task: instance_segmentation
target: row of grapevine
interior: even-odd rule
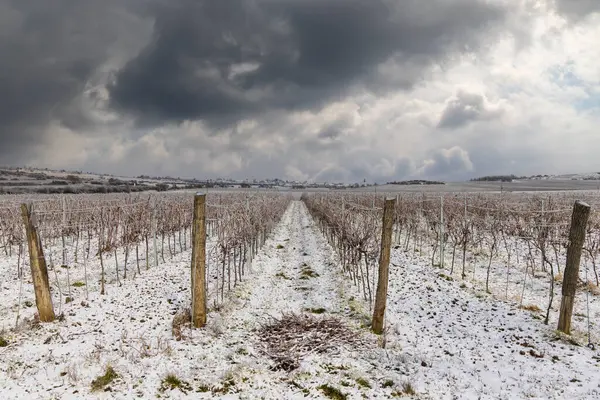
[[[596,192],[561,193],[467,194],[402,193],[387,195],[396,197],[394,240],[397,250],[428,259],[432,266],[441,269],[440,274],[449,279],[463,279],[488,292],[524,306],[542,308],[546,324],[559,306],[555,300],[565,264],[573,205],[577,199],[587,202],[596,210],[600,204],[600,198]],[[360,194],[336,193],[304,195],[304,201],[339,257],[344,270],[358,287],[368,301],[372,302],[380,247],[383,200],[386,194]],[[600,213],[592,211],[587,227],[579,278],[578,307],[586,307],[579,313],[592,319],[600,306],[598,286],[600,282],[597,261],[600,256]],[[595,322],[589,321],[590,330],[595,327]]]
[[[326,195],[303,195],[303,200],[312,216],[318,223],[323,234],[337,253],[341,262],[343,270],[361,291],[365,300],[372,304],[374,297],[377,268],[380,247],[383,198],[372,195]]]
[[[190,249],[192,232],[193,193],[159,193],[155,194],[85,195],[55,196],[29,198],[10,196],[0,198],[0,252],[4,252],[0,262],[3,278],[3,291],[14,296],[14,302],[6,302],[0,309],[0,318],[16,312],[17,320],[22,308],[32,304],[33,290],[30,284],[29,261],[20,204],[26,202],[32,204],[32,221],[38,231],[48,268],[53,300],[60,314],[64,304],[83,296],[88,299],[91,292],[107,293],[111,284],[121,286],[127,279],[135,279],[152,267],[170,268],[168,262]],[[206,210],[208,242],[207,251],[207,281],[209,285],[211,301],[215,303],[223,299],[225,292],[235,286],[242,278],[249,262],[283,213],[289,201],[289,197],[272,193],[211,193],[208,197]]]

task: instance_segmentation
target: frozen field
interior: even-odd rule
[[[3,318],[6,347],[0,347],[0,399],[45,399],[216,398],[265,399],[325,398],[514,399],[600,399],[600,352],[572,344],[554,331],[555,320],[547,327],[532,313],[491,295],[483,294],[477,282],[446,279],[439,269],[430,267],[429,258],[399,247],[392,252],[386,335],[372,335],[366,327],[372,313],[367,302],[341,271],[336,253],[325,240],[302,202],[292,201],[280,221],[254,259],[249,274],[227,296],[223,303],[210,308],[208,327],[197,330],[183,329],[184,340],[178,341],[172,335],[173,315],[190,304],[189,251],[184,251],[118,286],[110,286],[105,296],[91,290],[87,301],[80,287],[72,302],[62,305],[64,319],[50,324],[23,323],[18,331],[13,330],[13,321]],[[307,313],[319,318],[336,317],[361,339],[357,344],[341,345],[324,353],[308,353],[291,372],[275,368],[275,362],[262,349],[260,327],[288,312]],[[91,392],[91,381],[104,374],[110,364],[117,377],[99,391]],[[18,281],[2,280],[2,298],[12,299]],[[0,260],[0,273],[7,278],[14,267],[14,257]],[[24,307],[21,319],[31,321],[35,307]],[[23,298],[31,299],[31,283],[24,281],[29,291]],[[178,385],[166,379],[169,374],[179,379]]]

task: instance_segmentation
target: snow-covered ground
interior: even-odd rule
[[[537,264],[533,275],[531,266],[527,267],[528,248],[516,239],[510,240],[511,252],[510,259],[503,245],[495,254],[490,267],[489,290],[492,296],[516,306],[522,306],[533,311],[536,318],[544,320],[549,302],[550,284],[550,270],[543,272],[539,267],[541,256],[538,250],[532,252]],[[572,334],[580,342],[587,345],[588,341],[597,346],[600,344],[600,296],[593,285],[595,281],[592,265],[584,252],[580,265],[580,282],[589,281],[592,285],[591,289],[580,287],[576,294],[572,323]],[[485,296],[487,270],[489,259],[489,249],[483,247],[482,251],[468,249],[465,267],[465,280],[462,279],[462,255],[460,249],[457,250],[454,269],[451,274],[452,250],[450,244],[445,252],[444,269],[434,268],[438,273],[442,273],[460,281],[463,286]],[[557,327],[561,300],[562,274],[566,261],[563,253],[558,261],[561,268],[560,275],[554,265],[554,296],[549,317],[549,326]],[[423,263],[431,266],[431,248],[425,240],[423,245],[415,247],[412,242],[405,253],[414,257],[413,263]],[[404,235],[397,242],[399,253],[406,249]],[[439,266],[439,250],[434,261]]]
[[[88,298],[88,295],[100,292],[101,282],[101,266],[98,256],[94,254],[98,248],[97,239],[91,239],[89,245],[90,249],[89,256],[83,248],[89,246],[84,239],[77,246],[71,237],[65,241],[65,262],[63,267],[63,247],[59,238],[43,242],[45,257],[48,266],[49,280],[53,302],[56,314],[69,311],[75,304],[65,303],[67,298],[73,299],[73,303],[80,303]],[[30,275],[29,256],[25,245],[22,249],[22,255],[18,256],[18,248],[14,246],[10,255],[0,255],[0,295],[7,301],[0,302],[0,330],[14,327],[18,316],[20,321],[31,319],[36,312],[34,290]],[[105,270],[105,289],[107,293],[120,285],[128,285],[129,281],[145,276],[147,268],[162,267],[174,261],[166,243],[162,246],[158,237],[155,254],[153,239],[149,240],[148,257],[147,261],[144,241],[138,244],[138,262],[135,256],[135,246],[130,246],[127,264],[127,279],[123,278],[125,263],[125,247],[120,247],[115,251],[105,253],[103,257]],[[189,259],[190,255],[189,251],[185,251],[183,255],[176,255],[183,250],[183,246],[178,243],[172,246],[177,259]],[[209,238],[206,245],[210,256],[214,244],[214,238]],[[189,247],[189,232],[187,232],[185,248]],[[23,272],[21,278],[18,273],[19,265]],[[75,252],[79,256],[75,260]],[[167,240],[173,240],[170,236]],[[117,267],[119,272],[117,277]]]
[[[388,347],[414,357],[422,358],[428,367],[416,370],[411,379],[418,392],[431,394],[432,398],[505,399],[533,398],[538,399],[600,399],[600,353],[584,347],[577,347],[559,338],[553,327],[544,325],[529,312],[502,301],[469,289],[459,281],[448,281],[439,269],[430,267],[426,260],[412,258],[403,252],[395,251],[392,260],[387,319],[389,328]]]
[[[415,391],[414,398],[441,399],[600,398],[600,354],[558,339],[553,330],[515,306],[477,293],[457,281],[448,281],[424,260],[397,250],[393,251],[387,313],[388,333],[378,338],[363,327],[371,313],[340,271],[335,255],[312,221],[303,203],[295,200],[252,263],[252,272],[245,281],[231,292],[223,307],[210,309],[208,327],[197,330],[185,330],[183,340],[177,342],[170,331],[174,313],[190,304],[189,252],[183,252],[168,262],[118,286],[113,285],[104,297],[93,291],[85,303],[79,299],[65,306],[65,320],[3,335],[9,342],[8,347],[0,347],[0,399],[163,398],[221,398],[262,399],[327,398],[327,389],[335,388],[349,399],[406,397],[410,385]],[[358,348],[342,347],[331,353],[309,355],[293,372],[273,371],[273,361],[261,352],[257,328],[285,312],[308,312],[323,308],[325,316],[335,316],[363,335],[365,344]],[[92,393],[90,387],[92,380],[103,373],[109,363],[120,376],[104,390]],[[168,373],[187,383],[184,389],[161,390],[161,382]]]

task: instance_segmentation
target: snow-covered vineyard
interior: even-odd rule
[[[189,314],[192,282],[193,194],[184,193],[160,194],[55,196],[27,198],[8,196],[0,197],[0,399],[240,398],[245,399],[345,398],[494,399],[600,399],[600,295],[597,266],[600,251],[600,197],[597,193],[511,194],[394,194],[392,241],[383,334],[373,334],[371,324],[378,291],[385,194],[312,194],[299,198],[277,193],[209,193],[205,207],[207,325],[192,329]],[[591,206],[581,257],[570,336],[557,330],[574,201],[582,200]],[[55,321],[41,322],[36,303],[24,217],[36,228],[45,260]]]

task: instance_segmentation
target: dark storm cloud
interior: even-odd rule
[[[494,109],[487,105],[484,97],[480,94],[469,93],[461,90],[453,99],[448,102],[446,107],[438,124],[439,128],[456,128],[464,126],[473,121],[489,120],[499,117],[502,113],[502,109]]]
[[[596,12],[600,12],[600,0],[555,0],[556,5],[558,12],[572,18],[578,19],[592,13]]]
[[[351,118],[347,117],[342,117],[337,120],[326,125],[322,128],[318,135],[319,138],[324,139],[336,139],[352,126],[352,122]]]
[[[425,2],[420,0],[236,0],[219,1],[198,0],[176,0],[155,7],[156,21],[153,40],[143,52],[120,70],[110,88],[111,104],[115,109],[132,114],[145,123],[202,119],[215,123],[227,123],[268,109],[277,108],[286,110],[313,109],[344,95],[355,85],[367,85],[371,88],[382,89],[386,83],[377,80],[376,66],[388,60],[411,69],[411,81],[405,79],[404,86],[410,86],[419,76],[414,70],[421,70],[459,51],[476,49],[481,40],[486,38],[485,28],[504,19],[505,10],[479,0],[433,0]]]
[[[98,66],[106,60],[110,44],[123,39],[123,22],[129,22],[129,28],[136,27],[124,18],[126,12],[116,1],[68,0],[36,1],[30,0],[0,0],[0,142],[0,155],[5,162],[14,162],[20,153],[33,143],[42,139],[40,134],[52,119],[74,128],[81,128],[89,122],[74,102],[82,93],[86,84]]]

